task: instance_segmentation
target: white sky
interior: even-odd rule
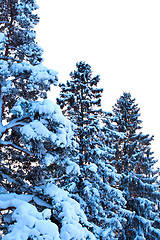
[[[118,98],[125,92],[131,92],[132,98],[136,98],[136,102],[140,108],[143,129],[142,130],[144,134],[154,135],[155,139],[151,149],[155,152],[155,157],[160,160],[160,111],[159,113],[160,96],[160,4],[159,0],[90,0],[36,0],[40,7],[38,11],[40,18],[40,23],[36,29],[37,33],[37,40],[39,44],[44,50],[44,64],[48,67],[53,69],[59,72],[59,82],[65,82],[69,77],[69,73],[75,69],[76,62],[83,61],[91,65],[94,75],[100,74],[101,80],[101,85],[104,89],[102,104],[104,110],[110,111]],[[57,90],[50,95],[53,100]]]

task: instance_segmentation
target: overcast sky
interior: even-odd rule
[[[151,149],[155,152],[155,157],[160,160],[160,78],[160,0],[109,0],[36,0],[40,7],[38,11],[40,18],[40,22],[37,28],[37,40],[39,44],[44,50],[44,64],[49,67],[59,72],[59,82],[65,82],[69,77],[69,73],[75,69],[76,62],[83,61],[91,65],[94,75],[100,74],[101,80],[101,85],[104,89],[102,104],[104,110],[110,111],[118,98],[125,92],[130,92],[133,98],[135,98],[140,108],[143,131],[144,134],[154,135],[155,139]],[[51,97],[56,93],[53,90]]]

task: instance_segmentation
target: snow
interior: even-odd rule
[[[67,162],[68,166],[66,168],[66,173],[69,174],[71,173],[77,175],[75,174],[79,175],[80,173],[80,169],[79,165],[74,162],[70,161]]]
[[[7,193],[6,189],[2,186],[0,186],[0,194],[2,194]]]
[[[17,199],[27,202],[31,201],[33,196],[28,194],[26,195],[27,194],[22,194],[18,195],[15,193],[11,193],[7,194],[0,194],[0,201],[8,201],[9,203],[10,200]]]
[[[69,120],[65,117],[63,115],[61,111],[59,106],[53,102],[49,100],[45,100],[41,102],[36,102],[33,106],[31,110],[32,112],[32,114],[38,113],[42,116],[42,120],[43,119],[49,120],[55,123],[58,127],[55,135],[55,132],[50,133],[50,138],[53,143],[55,143],[56,141],[57,146],[64,145],[64,146],[68,146],[71,144],[71,140],[73,135],[72,128],[72,126]]]
[[[71,140],[73,135],[71,124],[69,120],[65,117],[63,116],[61,111],[57,104],[56,104],[49,100],[45,100],[41,102],[38,101],[33,103],[30,102],[30,103],[23,99],[20,99],[12,109],[12,113],[15,114],[22,116],[22,114],[25,114],[25,107],[28,105],[30,113],[33,117],[37,112],[41,117],[40,122],[39,120],[35,120],[31,123],[27,124],[21,128],[21,134],[25,136],[26,139],[31,140],[29,139],[34,139],[39,140],[45,138],[50,138],[51,141],[58,146],[62,145],[63,146],[68,146],[71,144]],[[47,127],[47,126],[49,122],[50,121],[54,122],[55,127],[55,131],[49,131]]]
[[[51,83],[52,83],[55,85],[57,85],[57,79],[54,77],[59,73],[55,72],[57,71],[51,70],[41,64],[34,66],[27,62],[23,62],[21,63],[13,63],[11,67],[10,68],[11,74],[13,74],[15,76],[26,73],[26,72],[31,74],[30,75],[29,80],[30,84],[34,85],[34,89],[35,88],[39,89],[41,86],[49,88]]]
[[[83,211],[80,207],[79,203],[69,197],[67,193],[53,184],[48,184],[44,190],[45,194],[52,196],[53,202],[53,209],[60,209],[59,216],[58,216],[62,221],[62,227],[59,234],[57,225],[50,221],[51,211],[50,209],[45,209],[41,212],[38,212],[35,206],[34,206],[29,203],[33,197],[32,195],[28,195],[20,194],[22,195],[12,194],[0,194],[0,208],[2,209],[13,208],[13,212],[11,215],[11,220],[13,223],[10,227],[9,233],[4,236],[2,240],[27,240],[30,236],[34,237],[38,240],[44,239],[49,240],[49,239],[56,240],[68,240],[73,239],[80,240],[84,239],[96,240],[92,233],[89,232],[86,227],[83,227],[80,223],[80,218],[82,223],[87,223],[86,217]]]
[[[0,50],[3,50],[4,48],[5,38],[6,40],[5,35],[5,34],[1,32],[0,33]]]
[[[17,194],[16,196],[15,194],[16,198],[12,198],[12,194],[5,194],[6,199],[8,197],[8,201],[3,198],[5,196],[1,196],[3,200],[0,200],[0,207],[2,209],[6,209],[10,207],[16,208],[14,209],[11,218],[14,223],[10,226],[10,230],[8,234],[6,234],[3,238],[3,240],[26,240],[30,237],[36,237],[37,240],[41,240],[43,235],[44,239],[48,240],[46,239],[60,240],[59,236],[58,227],[53,223],[49,220],[51,213],[50,209],[46,209],[41,212],[37,211],[36,207],[25,201],[24,202],[25,197],[21,195],[22,199],[24,200],[19,199]]]
[[[4,42],[3,41],[5,37],[4,33],[0,32],[0,42]]]
[[[44,162],[46,166],[48,166],[54,162],[54,158],[51,154],[47,153],[46,154],[44,158]]]
[[[14,106],[14,108],[12,109],[12,113],[17,115],[18,116],[23,116],[24,112],[22,109],[23,108],[19,105],[18,105]]]
[[[62,148],[72,146],[73,141],[73,137],[72,124],[65,116],[63,116],[62,112],[59,106],[50,100],[46,99],[42,101],[38,101],[32,102],[33,101],[28,101],[22,98],[20,98],[12,109],[11,111],[14,116],[21,117],[25,117],[29,116],[32,121],[28,123],[24,123],[20,129],[24,142],[28,150],[32,152],[32,143],[34,142],[40,146],[38,149],[37,155],[42,159],[44,164],[49,165],[54,161],[54,157],[50,154],[43,144],[44,140],[50,142],[55,150],[58,146]],[[71,170],[71,166],[67,168],[67,171],[80,172],[75,163]],[[36,119],[38,115],[38,119],[34,120]]]
[[[33,68],[33,67],[30,63],[26,62],[18,63],[14,62],[11,66],[10,68],[11,74],[16,75],[21,74],[25,72],[31,72]]]
[[[32,75],[30,77],[30,81],[35,83],[39,84],[39,82],[43,81],[47,86],[49,82],[48,80],[53,80],[51,81],[56,82],[55,79],[55,77],[58,73],[56,71],[52,70],[47,70],[49,69],[45,67],[41,64],[37,65],[33,67],[32,66],[33,71]]]
[[[0,60],[0,75],[5,76],[3,77],[8,77],[9,75],[9,67],[8,62],[4,60]]]
[[[58,188],[55,184],[50,183],[45,187],[44,192],[45,194],[50,196],[53,200],[53,206],[57,212],[59,208],[59,218],[61,219],[62,223],[62,227],[60,231],[60,236],[61,240],[67,240],[74,239],[79,240],[86,239],[95,240],[95,238],[93,234],[86,229],[88,228],[82,226],[80,223],[81,221],[83,224],[87,224],[87,220],[85,215],[83,211],[80,207],[79,203],[74,200],[68,196],[68,193],[62,189]]]
[[[53,143],[55,143],[57,138],[57,135],[54,133],[50,133],[50,138]]]
[[[26,115],[27,115],[26,108],[31,106],[31,103],[23,98],[20,98],[15,104],[15,106],[11,109],[11,113],[16,116],[19,117]]]
[[[92,172],[96,173],[97,172],[97,168],[98,168],[96,164],[92,163],[89,163],[91,164],[86,167]]]
[[[34,121],[28,124],[21,128],[21,132],[23,136],[24,134],[28,140],[33,139],[39,140],[43,138],[44,140],[44,138],[48,138],[50,134],[49,130],[39,121],[38,120],[34,120]]]
[[[21,128],[21,132],[28,140],[32,139],[36,139],[38,140],[42,138],[42,137],[46,138],[50,138],[51,141],[58,146],[62,145],[63,146],[68,146],[71,144],[73,135],[71,122],[65,117],[63,115],[61,111],[59,106],[53,102],[49,100],[45,100],[41,102],[39,101],[33,102],[33,103],[21,98],[21,100],[20,98],[12,109],[12,113],[15,115],[20,116],[27,114],[26,110],[29,108],[29,113],[32,117],[33,116],[38,113],[41,117],[40,121],[36,120],[28,124]],[[50,131],[46,128],[50,121],[51,121],[55,127],[54,131]]]
[[[105,229],[105,232],[104,230],[102,235],[104,239],[111,239],[109,240],[114,239],[115,239],[113,233],[112,229],[109,227]]]
[[[38,220],[35,225],[35,229],[39,231],[37,232],[41,232],[41,234],[43,234],[46,238],[47,240],[49,235],[50,239],[59,240],[60,238],[59,239],[58,227],[53,223],[49,220],[46,221],[42,220]]]
[[[49,119],[51,115],[54,114],[61,114],[61,113],[60,109],[58,105],[53,103],[51,100],[46,99],[42,102],[36,102],[33,106],[32,110],[33,112],[37,112],[41,115],[43,114],[47,117],[45,118],[49,117]]]
[[[99,191],[97,190],[98,189],[93,187],[92,190],[94,194],[96,197],[100,197]]]
[[[6,81],[2,88],[2,89],[3,94],[7,94],[6,95],[10,93],[12,89],[12,81],[8,81],[10,80]]]

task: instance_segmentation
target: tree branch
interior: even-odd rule
[[[0,146],[9,146],[18,150],[27,154],[28,155],[33,155],[33,153],[32,153],[26,149],[15,144],[9,141],[4,141],[0,139]]]
[[[9,129],[15,126],[20,125],[24,125],[27,123],[22,121],[29,119],[30,119],[29,115],[27,115],[22,117],[21,117],[11,120],[8,124],[4,126],[6,129]]]
[[[7,126],[11,124],[12,124],[22,121],[29,119],[31,118],[29,117],[31,116],[27,115],[25,116],[24,116],[11,120],[9,124],[5,125]]]
[[[14,123],[10,123],[6,126],[3,127],[5,127],[5,131],[19,125],[22,125],[23,126],[27,124],[26,122],[16,122]]]
[[[26,117],[21,117],[10,121],[10,123],[8,123],[8,124],[4,126],[2,125],[1,129],[0,127],[1,132],[0,130],[1,135],[7,132],[7,130],[11,129],[16,126],[20,126],[19,125],[23,126],[27,124],[26,122],[22,122],[25,120],[31,118],[28,116],[24,116]]]

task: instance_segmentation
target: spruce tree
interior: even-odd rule
[[[110,140],[112,133],[108,130],[111,133],[107,136],[101,129],[101,119],[104,114],[101,109],[101,96],[103,89],[96,87],[100,79],[99,76],[92,77],[91,67],[87,64],[83,62],[76,63],[76,70],[70,74],[71,80],[66,83],[60,85],[61,89],[60,96],[57,100],[57,102],[61,107],[64,114],[76,125],[74,134],[77,145],[76,147],[78,162],[80,169],[79,181],[77,183],[77,192],[70,193],[73,197],[79,201],[85,212],[88,220],[92,223],[93,232],[95,233],[96,239],[116,239],[120,233],[126,216],[131,216],[130,211],[124,211],[123,207],[125,204],[121,191],[117,190],[116,187],[119,178],[114,167],[110,165],[109,160],[114,158],[114,151],[112,148]]]
[[[87,153],[89,152],[89,148],[91,148],[92,143],[92,137],[97,129],[96,130],[97,117],[100,116],[101,109],[99,109],[101,100],[101,94],[103,90],[102,88],[97,88],[97,85],[100,80],[99,76],[92,77],[91,67],[83,62],[81,62],[76,64],[77,70],[76,70],[70,74],[72,80],[67,81],[66,85],[62,83],[60,86],[62,90],[60,94],[60,98],[57,99],[57,102],[63,110],[63,112],[77,127],[77,142],[79,143],[80,153],[80,157],[79,162],[80,166],[89,161],[89,156]]]
[[[157,176],[158,170],[154,170],[154,166],[156,162],[153,156],[153,152],[151,150],[151,141],[154,139],[148,135],[144,135],[141,131],[141,125],[142,121],[138,119],[140,115],[138,106],[135,102],[135,99],[132,99],[130,93],[124,93],[117,101],[113,108],[113,113],[112,122],[114,123],[116,130],[120,133],[124,134],[124,137],[115,142],[116,157],[114,162],[118,173],[122,174],[121,180],[119,184],[119,189],[123,191],[123,194],[127,202],[127,209],[135,212],[135,216],[132,222],[128,223],[125,229],[125,233],[121,239],[158,239],[160,235],[159,234],[159,226],[154,222],[159,222],[159,217],[157,205],[160,199],[160,195],[158,191]]]
[[[60,106],[66,116],[77,126],[76,131],[76,139],[78,146],[78,157],[79,165],[83,170],[83,165],[90,162],[90,154],[93,142],[96,135],[94,134],[97,130],[97,118],[99,114],[100,116],[101,109],[93,109],[100,106],[100,101],[101,94],[103,90],[96,87],[100,79],[99,76],[92,77],[91,67],[83,62],[81,62],[76,64],[76,70],[70,74],[72,80],[67,81],[66,85],[62,84],[60,85],[61,89],[60,98],[57,99],[57,102]],[[82,194],[81,189],[82,187],[81,176],[79,179],[79,186],[78,186],[80,197]]]

